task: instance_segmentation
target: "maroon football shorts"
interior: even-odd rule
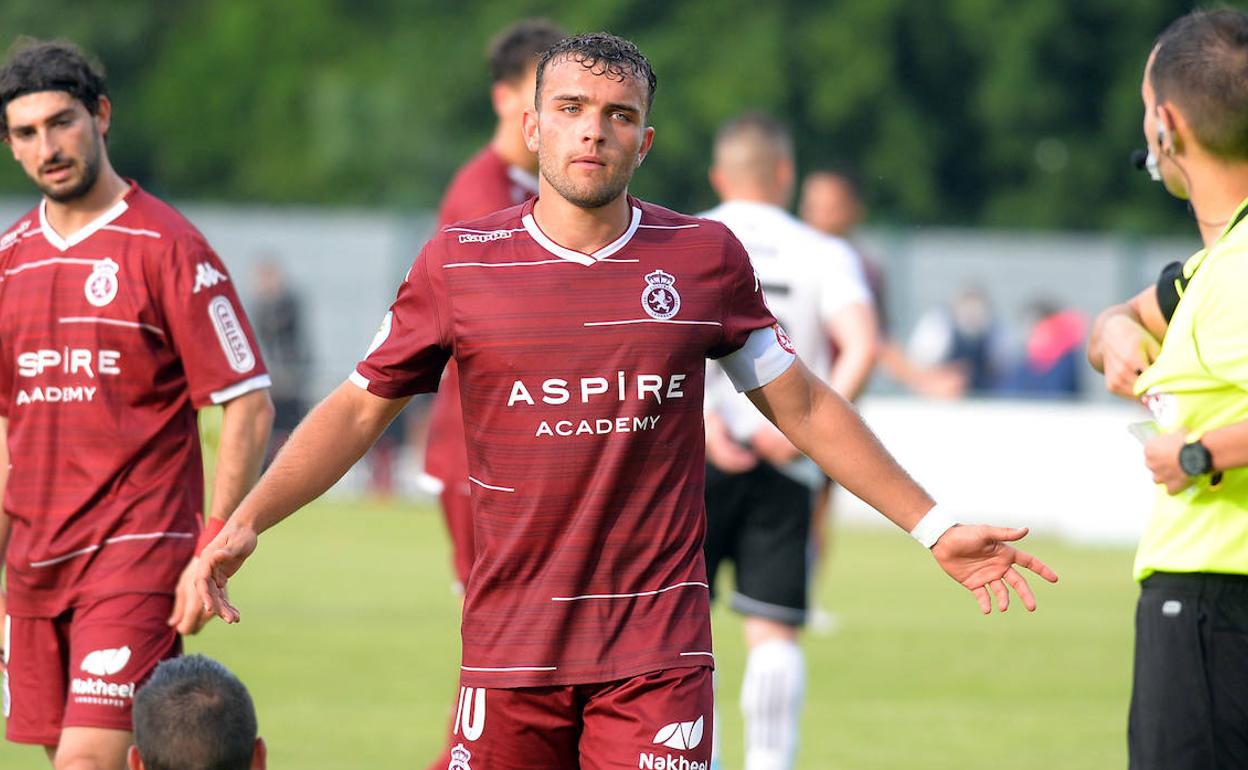
[[[439,497],[452,548],[452,562],[456,577],[461,587],[466,586],[475,556],[471,498],[471,491],[466,480],[447,481]]]
[[[181,638],[166,622],[173,608],[172,595],[124,594],[76,607],[54,618],[8,617],[5,622],[8,627],[7,664],[4,686],[7,739],[13,742],[56,746],[63,727],[94,727],[130,731],[133,696],[161,660],[181,655]]]
[[[657,671],[614,682],[596,684],[507,689],[462,687],[450,741],[450,770],[485,768],[492,770],[576,770],[708,770],[710,763],[713,701],[711,668],[703,667]]]

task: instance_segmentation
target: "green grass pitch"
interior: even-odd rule
[[[1033,578],[1041,609],[1031,616],[1016,601],[1007,615],[980,616],[971,595],[947,579],[921,548],[898,530],[841,530],[817,590],[818,601],[839,615],[840,629],[830,636],[805,636],[809,680],[799,767],[814,770],[940,769],[1093,770],[1125,766],[1125,715],[1129,691],[1135,587],[1130,578],[1129,550],[1078,548],[1041,538],[1025,543],[1059,572],[1063,583],[1053,587]],[[244,618],[236,628],[215,622],[186,647],[221,659],[245,680],[255,698],[273,769],[339,770],[423,768],[435,757],[447,728],[458,668],[458,600],[450,591],[450,572],[440,517],[429,507],[335,501],[315,504],[261,538],[259,550],[230,588]],[[742,754],[737,699],[744,655],[739,619],[718,607],[714,619],[725,770],[739,768]],[[7,744],[0,748],[0,767],[46,767],[39,750]]]

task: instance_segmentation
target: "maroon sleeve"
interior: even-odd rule
[[[481,218],[495,212],[516,205],[512,199],[505,166],[485,166],[475,163],[453,179],[444,196],[439,209],[438,224],[439,228],[458,222]]]
[[[778,323],[766,305],[760,283],[745,249],[731,233],[724,227],[723,262],[720,276],[722,304],[721,313],[722,335],[718,345],[707,353],[709,358],[719,358],[734,352],[742,347],[751,333],[758,329],[768,327]]]
[[[358,364],[351,380],[373,394],[386,398],[398,398],[436,390],[451,350],[445,313],[446,299],[440,284],[430,278],[431,254],[437,247],[436,239],[427,244],[409,271],[396,297],[364,359]]]
[[[193,406],[197,408],[226,402],[251,390],[270,385],[254,334],[225,265],[202,237],[196,233],[175,238],[171,251],[164,254],[156,284],[160,287],[160,302],[173,346],[183,365]]]

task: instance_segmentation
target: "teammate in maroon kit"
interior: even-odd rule
[[[366,357],[351,376],[303,422],[272,467],[204,553],[197,580],[205,605],[231,623],[240,619],[223,588],[257,546],[257,536],[327,489],[361,455],[412,394],[434,388],[449,357],[459,362],[477,551],[464,609],[460,704],[450,740],[453,768],[703,768],[709,766],[712,699],[709,601],[702,547],[704,526],[702,400],[706,357],[714,358],[793,442],[840,482],[925,543],[948,573],[975,593],[983,612],[990,612],[993,593],[1004,610],[1012,585],[1030,610],[1036,602],[1015,564],[1057,579],[1043,562],[1008,545],[1027,530],[956,525],[885,451],[848,404],[804,368],[766,307],[745,251],[723,225],[666,210],[628,196],[626,187],[654,141],[646,120],[656,82],[648,63],[631,43],[603,33],[568,38],[545,53],[538,69],[536,108],[525,113],[525,138],[539,157],[541,195],[524,205],[441,230],[414,262]]]
[[[498,34],[489,47],[489,62],[492,80],[491,99],[498,120],[492,140],[458,171],[444,195],[439,212],[439,228],[483,216],[521,203],[537,194],[537,157],[525,144],[522,128],[524,109],[533,104],[537,60],[545,50],[566,36],[563,30],[543,18],[519,21]],[[426,474],[435,480],[452,546],[452,562],[460,587],[466,586],[473,559],[472,512],[457,363],[452,359],[448,364],[431,412],[426,459]]]
[[[537,62],[544,51],[567,35],[556,25],[545,19],[526,19],[515,23],[498,34],[490,44],[488,56],[492,83],[491,102],[498,119],[492,140],[457,172],[444,195],[439,212],[439,228],[474,219],[523,202],[538,193],[537,156],[527,148],[522,128],[524,110],[533,104]],[[435,483],[452,547],[452,562],[459,590],[466,586],[474,557],[471,498],[457,363],[452,359],[448,362],[431,411],[425,462],[426,475]],[[451,760],[449,749],[430,766],[430,770],[444,770]]]
[[[0,488],[5,492],[0,524],[0,548],[5,548],[8,592],[4,643],[6,734],[11,741],[44,745],[57,770],[119,770],[125,767],[134,692],[161,660],[180,654],[182,634],[196,632],[207,619],[193,584],[194,553],[214,534],[255,479],[272,421],[269,381],[227,271],[202,236],[177,212],[113,171],[105,144],[112,116],[103,76],[70,44],[30,42],[0,70],[0,128],[17,161],[43,194],[43,201],[0,238],[0,435]],[[204,489],[195,409],[224,403],[224,420],[209,527],[201,523]]]

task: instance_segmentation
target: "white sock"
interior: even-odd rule
[[[803,653],[796,643],[785,640],[773,640],[759,644],[748,655],[741,697],[745,726],[745,770],[790,770],[794,764],[798,740],[798,727],[804,694],[805,670]]]

